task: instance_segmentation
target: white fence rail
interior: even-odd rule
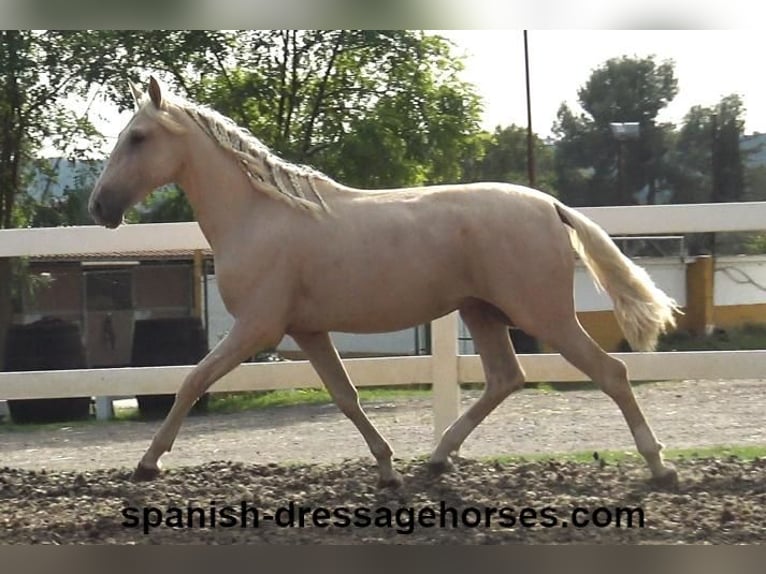
[[[0,257],[43,256],[150,251],[210,249],[196,222],[178,223],[124,225],[115,230],[92,226],[0,230]],[[581,208],[580,211],[600,224],[611,235],[754,231],[766,229],[766,202],[734,203]]]
[[[350,359],[345,362],[352,378],[358,386],[424,383],[433,384],[435,433],[440,434],[458,414],[459,383],[484,381],[478,356],[458,355],[456,314],[451,314],[432,323],[432,356]],[[205,249],[209,248],[196,223],[127,225],[113,231],[95,227],[0,230],[0,257],[10,257]],[[0,399],[88,396],[119,396],[175,392],[183,377],[192,367],[147,367],[83,370],[0,373]],[[766,229],[766,202],[731,204],[583,208],[583,212],[603,226],[611,234],[642,234],[745,231]],[[766,351],[655,353],[630,353],[617,355],[627,362],[633,380],[758,378],[766,375]],[[307,362],[244,364],[219,381],[211,390],[217,392],[316,387],[322,385]],[[587,378],[557,355],[522,355],[521,360],[530,381],[581,381]]]

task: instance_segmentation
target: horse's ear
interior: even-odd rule
[[[155,107],[159,109],[162,107],[163,98],[162,94],[162,90],[160,84],[157,79],[151,75],[149,83],[149,92],[150,98]]]
[[[139,103],[143,95],[140,89],[132,80],[128,79],[128,81],[131,92],[136,108],[139,108]]]

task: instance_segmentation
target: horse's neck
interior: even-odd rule
[[[215,251],[231,237],[236,242],[238,238],[237,231],[243,228],[252,228],[264,222],[270,222],[301,210],[254,188],[254,184],[239,164],[237,159],[204,134],[197,125],[184,118],[190,129],[189,155],[178,181],[188,198],[203,233]],[[333,204],[355,190],[328,179],[316,179],[313,185],[328,208],[331,212]],[[306,195],[312,200],[311,194]]]
[[[234,158],[204,136],[190,146],[190,155],[182,174],[178,177],[178,182],[184,191],[193,209],[196,218],[204,234],[214,251],[223,244],[240,225],[243,218],[251,218],[264,211],[263,205],[264,198],[253,190],[243,170],[239,168]]]

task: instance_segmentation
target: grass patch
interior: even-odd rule
[[[10,419],[0,422],[0,432],[8,432],[45,431],[53,431],[65,428],[74,428],[89,425],[98,424],[107,421],[98,421],[94,418],[80,420],[44,423],[27,423],[21,424],[12,422]]]
[[[751,460],[766,457],[766,445],[752,445],[746,446],[726,445],[728,446],[700,447],[681,449],[676,449],[670,448],[665,450],[666,456],[669,460],[680,460],[688,458],[694,459],[707,458],[720,458],[735,457],[744,460]]]
[[[223,414],[234,413],[276,407],[321,404],[329,404],[333,402],[329,394],[324,388],[318,389],[309,388],[235,393],[211,394],[207,412]],[[32,431],[37,430],[56,430],[61,428],[115,422],[143,421],[137,407],[115,409],[114,418],[110,421],[99,421],[94,418],[85,420],[60,422],[19,424],[6,420],[0,423],[0,432]],[[430,385],[409,385],[398,387],[366,387],[358,389],[361,403],[426,398],[430,398],[431,394]]]
[[[209,411],[216,413],[232,413],[281,406],[292,406],[318,404],[328,404],[333,402],[329,394],[324,388],[318,389],[293,389],[236,393],[216,394],[211,395],[209,405]],[[382,401],[400,399],[426,398],[431,396],[430,386],[424,385],[415,385],[404,387],[366,387],[358,389],[361,402]]]
[[[328,403],[332,400],[325,389],[287,389],[273,391],[213,394],[210,397],[208,407],[209,412],[220,413],[232,413],[278,406],[287,406]]]
[[[93,416],[87,419],[44,423],[15,423],[9,419],[5,419],[0,422],[0,433],[5,432],[55,431],[66,428],[76,428],[93,425],[138,421],[144,420],[140,416],[138,408],[122,408],[120,409],[115,409],[115,414],[113,419],[108,421],[98,420]]]
[[[138,407],[126,407],[124,408],[114,409],[114,416],[113,420],[120,422],[137,421],[142,421]]]
[[[686,331],[677,331],[661,336],[658,345],[658,351],[701,351],[724,350],[757,350],[766,349],[766,325],[762,324],[749,323],[739,327],[727,328],[716,328],[710,335],[694,335]]]
[[[747,446],[725,445],[724,446],[698,447],[680,449],[668,448],[663,451],[664,457],[670,461],[687,459],[722,458],[735,457],[742,460],[752,460],[758,458],[766,457],[766,445],[751,445]],[[595,463],[597,459],[592,451],[581,451],[571,453],[519,455],[506,455],[486,458],[487,461],[505,463],[534,462],[549,460],[578,462],[583,463]],[[642,461],[641,455],[634,451],[623,451],[607,450],[598,452],[598,459],[604,460],[608,464],[612,464],[627,461]]]

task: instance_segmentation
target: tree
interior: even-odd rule
[[[128,80],[144,82],[148,72],[155,73],[167,81],[184,96],[194,99],[198,94],[199,85],[202,77],[221,73],[238,57],[237,48],[238,33],[229,31],[202,30],[98,30],[92,31],[74,32],[81,50],[89,55],[92,64],[83,72],[83,80],[91,84],[99,84],[105,87],[107,96],[123,110],[132,109],[134,104],[126,84]]]
[[[694,106],[686,114],[675,145],[675,163],[677,167],[673,174],[674,200],[679,203],[706,203],[742,201],[745,194],[745,164],[740,143],[744,130],[744,106],[740,96],[734,94],[723,97],[714,107]],[[691,245],[692,251],[715,252],[715,234],[709,234],[702,241],[696,240]]]
[[[528,185],[527,158],[527,128],[515,125],[505,127],[497,126],[492,133],[483,132],[477,139],[479,149],[476,153],[477,160],[464,168],[468,177],[473,181],[496,181]],[[555,175],[553,171],[553,148],[535,135],[534,140],[534,148],[536,168],[536,188],[555,195]]]
[[[25,192],[19,195],[16,202],[17,218],[26,225],[32,227],[54,227],[68,225],[88,225],[93,223],[87,209],[88,200],[96,180],[103,166],[103,162],[96,160],[80,160],[57,157],[55,158],[40,158],[36,160],[34,177],[28,179],[25,186]]]
[[[676,201],[680,203],[705,202],[740,201],[744,194],[744,162],[741,150],[740,142],[744,129],[744,107],[740,97],[736,95],[730,95],[721,99],[719,103],[712,107],[693,106],[686,115],[678,135],[675,147],[675,158],[679,169],[674,178],[676,189]]]
[[[675,96],[678,90],[672,62],[657,63],[652,56],[640,59],[624,57],[609,60],[594,71],[586,83],[578,92],[578,99],[584,113],[577,115],[565,104],[560,107],[554,129],[559,142],[556,160],[557,185],[563,199],[575,205],[626,204],[634,203],[634,193],[647,188],[649,201],[653,201],[658,182],[665,178],[666,165],[665,156],[669,149],[672,126],[655,122],[657,115]],[[611,128],[613,122],[638,122],[641,136],[636,140],[622,143],[616,140]]]
[[[56,148],[66,157],[86,157],[89,147],[96,143],[99,137],[85,116],[76,116],[65,102],[72,98],[86,101],[94,85],[103,84],[109,96],[124,110],[133,105],[125,85],[127,78],[138,79],[145,69],[158,69],[167,75],[189,95],[200,76],[221,70],[229,57],[234,33],[210,31],[40,31],[10,30],[0,32],[0,229],[21,225],[62,223],[65,216],[77,220],[84,215],[87,194],[83,189],[69,191],[63,198],[49,197],[41,203],[30,200],[24,193],[33,174],[40,171],[53,173],[37,155],[44,142]],[[4,359],[5,338],[11,317],[11,287],[13,276],[10,260],[0,260],[0,370]]]
[[[247,129],[286,160],[311,165],[343,183],[360,187],[390,187],[462,180],[462,167],[475,150],[474,137],[479,130],[480,101],[473,88],[458,78],[463,64],[451,54],[451,44],[445,39],[415,31],[335,30],[257,30],[209,35],[178,32],[164,40],[170,55],[197,45],[199,52],[188,66],[177,67],[178,56],[155,55],[158,39],[151,33],[104,32],[102,42],[115,44],[112,50],[124,65],[119,73],[120,78],[131,77],[138,68],[136,63],[147,64],[155,57],[165,73],[163,78],[187,97],[213,107]],[[158,195],[150,209],[139,216],[142,221],[179,217],[190,218],[192,213],[179,190],[170,190]],[[114,70],[100,74],[104,80],[119,72]],[[131,46],[129,53],[122,45],[127,40]],[[127,99],[118,101],[125,106],[130,105]]]
[[[133,105],[125,85],[128,79],[144,81],[147,69],[157,73],[185,97],[214,106],[250,130],[288,160],[311,164],[347,184],[363,186],[407,185],[460,179],[464,156],[471,153],[473,136],[478,130],[479,99],[470,86],[459,80],[460,61],[452,57],[447,40],[411,31],[318,30],[306,31],[116,31],[0,31],[0,228],[32,223],[58,223],[63,209],[78,217],[84,205],[83,195],[72,192],[63,198],[53,198],[46,208],[21,199],[39,149],[46,139],[70,156],[78,153],[73,142],[98,138],[86,119],[76,117],[63,103],[70,95],[84,100],[96,84],[123,110]],[[156,197],[149,218],[188,217],[191,213],[178,190],[168,189]],[[4,349],[4,336],[10,317],[10,265],[0,260],[0,349]]]
[[[47,31],[7,30],[0,32],[0,228],[11,228],[24,223],[23,213],[18,210],[18,199],[24,191],[39,149],[47,139],[64,151],[72,151],[72,144],[78,136],[91,137],[95,134],[87,119],[78,116],[59,104],[70,95],[86,96],[88,84],[83,78],[87,69],[92,65],[89,54],[80,49],[78,33]],[[0,369],[3,365],[6,333],[11,316],[11,286],[13,278],[10,259],[0,259]]]
[[[338,30],[280,31],[251,31],[238,40],[246,51],[244,61],[201,84],[199,97],[253,132],[257,137],[288,160],[314,166],[346,184],[367,187],[399,186],[459,180],[461,161],[471,150],[470,139],[478,130],[479,100],[472,87],[457,77],[463,65],[451,55],[450,44],[442,38],[411,31]]]
[[[92,64],[86,55],[81,53],[73,35],[68,33],[11,30],[0,32],[0,155],[0,228],[11,228],[19,223],[15,209],[16,201],[31,173],[30,167],[37,160],[36,153],[46,139],[65,152],[73,152],[72,144],[78,136],[93,138],[96,134],[86,118],[78,117],[59,103],[71,95],[85,97],[89,84],[82,80],[83,71]]]

